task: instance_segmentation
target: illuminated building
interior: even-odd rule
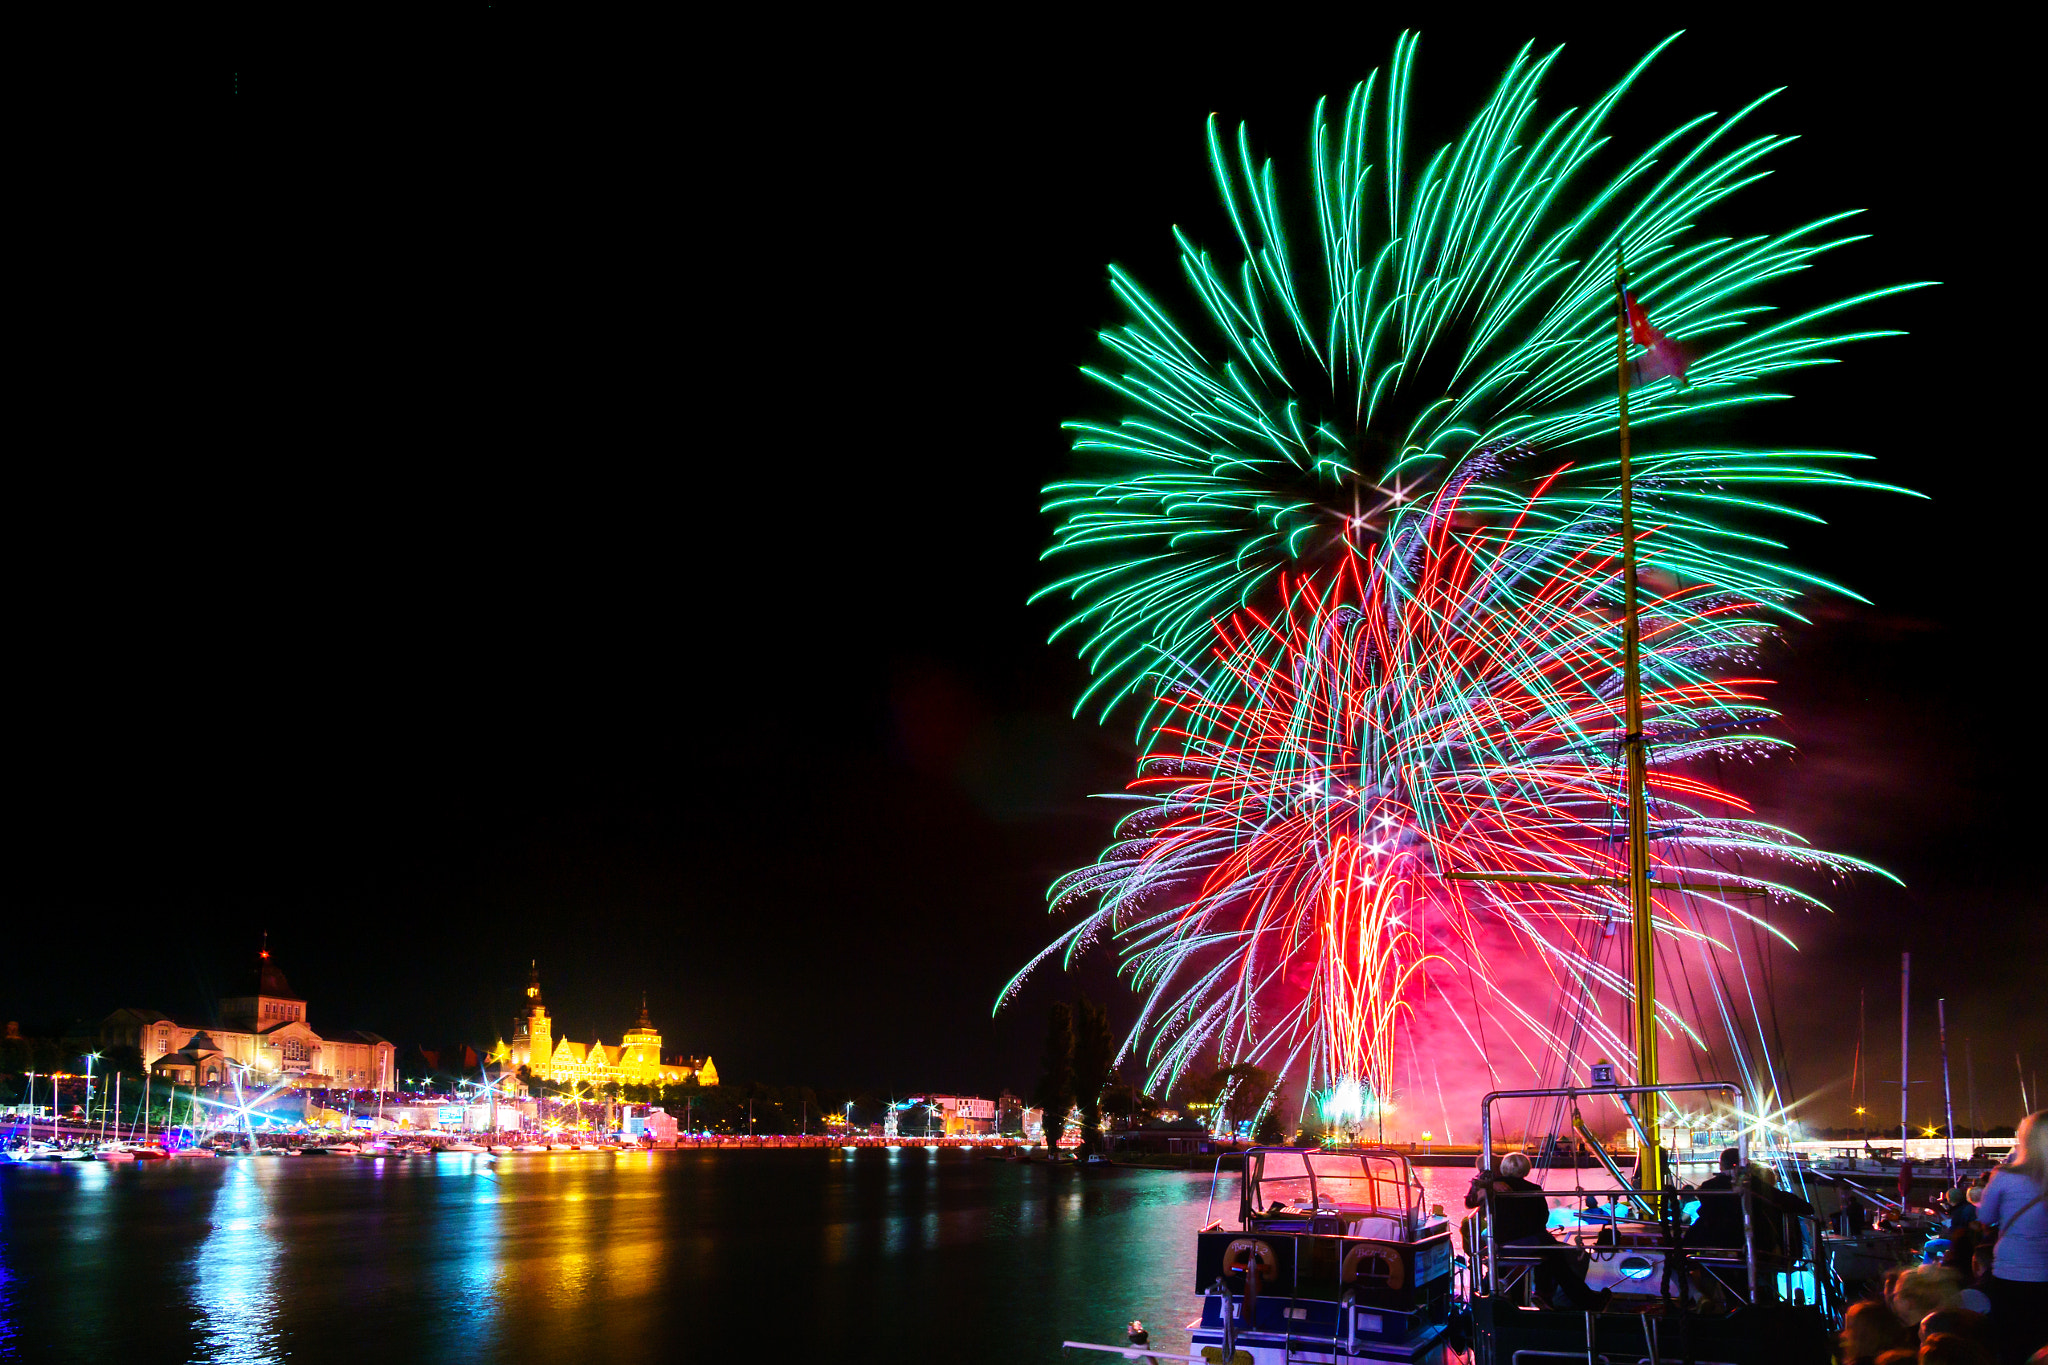
[[[129,1007],[116,1010],[102,1022],[99,1032],[102,1046],[128,1045],[137,1047],[150,1074],[181,1084],[212,1084],[227,1081],[229,1063],[249,1067],[263,1084],[287,1079],[292,1085],[315,1088],[392,1089],[395,1046],[378,1035],[360,1031],[316,1032],[307,1020],[307,1002],[295,993],[265,948],[259,955],[254,994],[221,1000],[218,1020],[203,1024],[180,1021],[159,1011]]]
[[[491,1057],[507,1069],[527,1068],[535,1078],[560,1083],[647,1085],[681,1083],[694,1079],[706,1087],[719,1084],[716,1069],[710,1058],[680,1058],[670,1063],[661,1056],[662,1037],[649,1018],[644,995],[638,1023],[625,1033],[618,1047],[596,1041],[585,1045],[554,1037],[554,1022],[545,1009],[535,963],[526,992],[527,1010],[513,1019],[511,1042],[499,1041]]]
[[[986,1135],[996,1131],[997,1115],[997,1102],[993,1100],[951,1095],[933,1095],[928,1097],[913,1097],[912,1103],[927,1103],[937,1116],[939,1131],[946,1135]]]

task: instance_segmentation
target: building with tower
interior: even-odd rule
[[[159,1011],[130,1007],[116,1010],[100,1024],[101,1046],[126,1045],[138,1047],[145,1066],[153,1075],[181,1084],[214,1085],[229,1080],[229,1066],[247,1067],[260,1084],[286,1083],[309,1088],[392,1090],[396,1047],[378,1035],[357,1031],[317,1032],[309,1023],[307,1002],[294,991],[268,952],[266,939],[253,978],[254,993],[221,1000],[217,1018],[206,1022],[182,1021]]]
[[[556,1036],[555,1021],[546,1012],[535,962],[531,970],[524,1011],[512,1021],[511,1041],[500,1040],[491,1055],[507,1070],[527,1069],[534,1078],[560,1083],[644,1085],[679,1084],[693,1079],[705,1087],[718,1085],[716,1066],[709,1057],[662,1057],[662,1036],[651,1022],[644,994],[639,1019],[616,1046],[606,1044],[594,1037],[587,1045]]]

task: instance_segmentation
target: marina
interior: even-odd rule
[[[1249,7],[1221,27],[1181,13],[742,14],[736,45],[683,12],[549,13],[491,4],[372,15],[296,42],[235,16],[218,126],[136,174],[76,165],[25,221],[88,294],[36,348],[10,504],[8,856],[0,868],[0,1363],[544,1365],[679,1360],[1124,1365],[2048,1365],[2048,1012],[2026,641],[2048,616],[2023,511],[2045,480],[2024,420],[2027,259],[2030,47],[1999,17],[1523,15]],[[63,347],[114,302],[109,345]]]

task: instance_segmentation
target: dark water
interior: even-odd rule
[[[1180,1352],[1199,1303],[1190,1290],[1192,1234],[1204,1221],[1211,1178],[1205,1173],[1054,1169],[910,1147],[896,1152],[815,1150],[460,1156],[377,1161],[352,1158],[0,1165],[0,1359],[150,1362],[582,1361],[716,1359],[1059,1361],[1062,1338],[1118,1343],[1130,1318],[1146,1321],[1157,1347]],[[1423,1170],[1434,1199],[1462,1193],[1469,1171]],[[1218,1187],[1218,1215],[1235,1218],[1237,1179],[1227,1172]]]
[[[1144,1319],[1161,1345],[1180,1350],[1197,1305],[1189,1291],[1191,1234],[1202,1222],[1210,1181],[1205,1173],[1051,1169],[913,1148],[896,1151],[797,1151],[461,1156],[384,1161],[347,1158],[9,1166],[0,1170],[0,1359],[123,1361],[609,1361],[635,1358],[1056,1361],[1063,1337],[1119,1342],[1128,1319]],[[1218,1196],[1234,1206],[1237,1182],[1227,1175]]]

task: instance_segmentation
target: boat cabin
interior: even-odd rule
[[[1441,1358],[1452,1295],[1450,1230],[1441,1213],[1429,1209],[1405,1155],[1369,1149],[1255,1148],[1246,1153],[1236,1232],[1214,1221],[1198,1235],[1195,1289],[1204,1295],[1202,1318],[1189,1326],[1193,1345],[1220,1347],[1224,1359],[1243,1351],[1259,1364],[1300,1359],[1419,1362]]]

